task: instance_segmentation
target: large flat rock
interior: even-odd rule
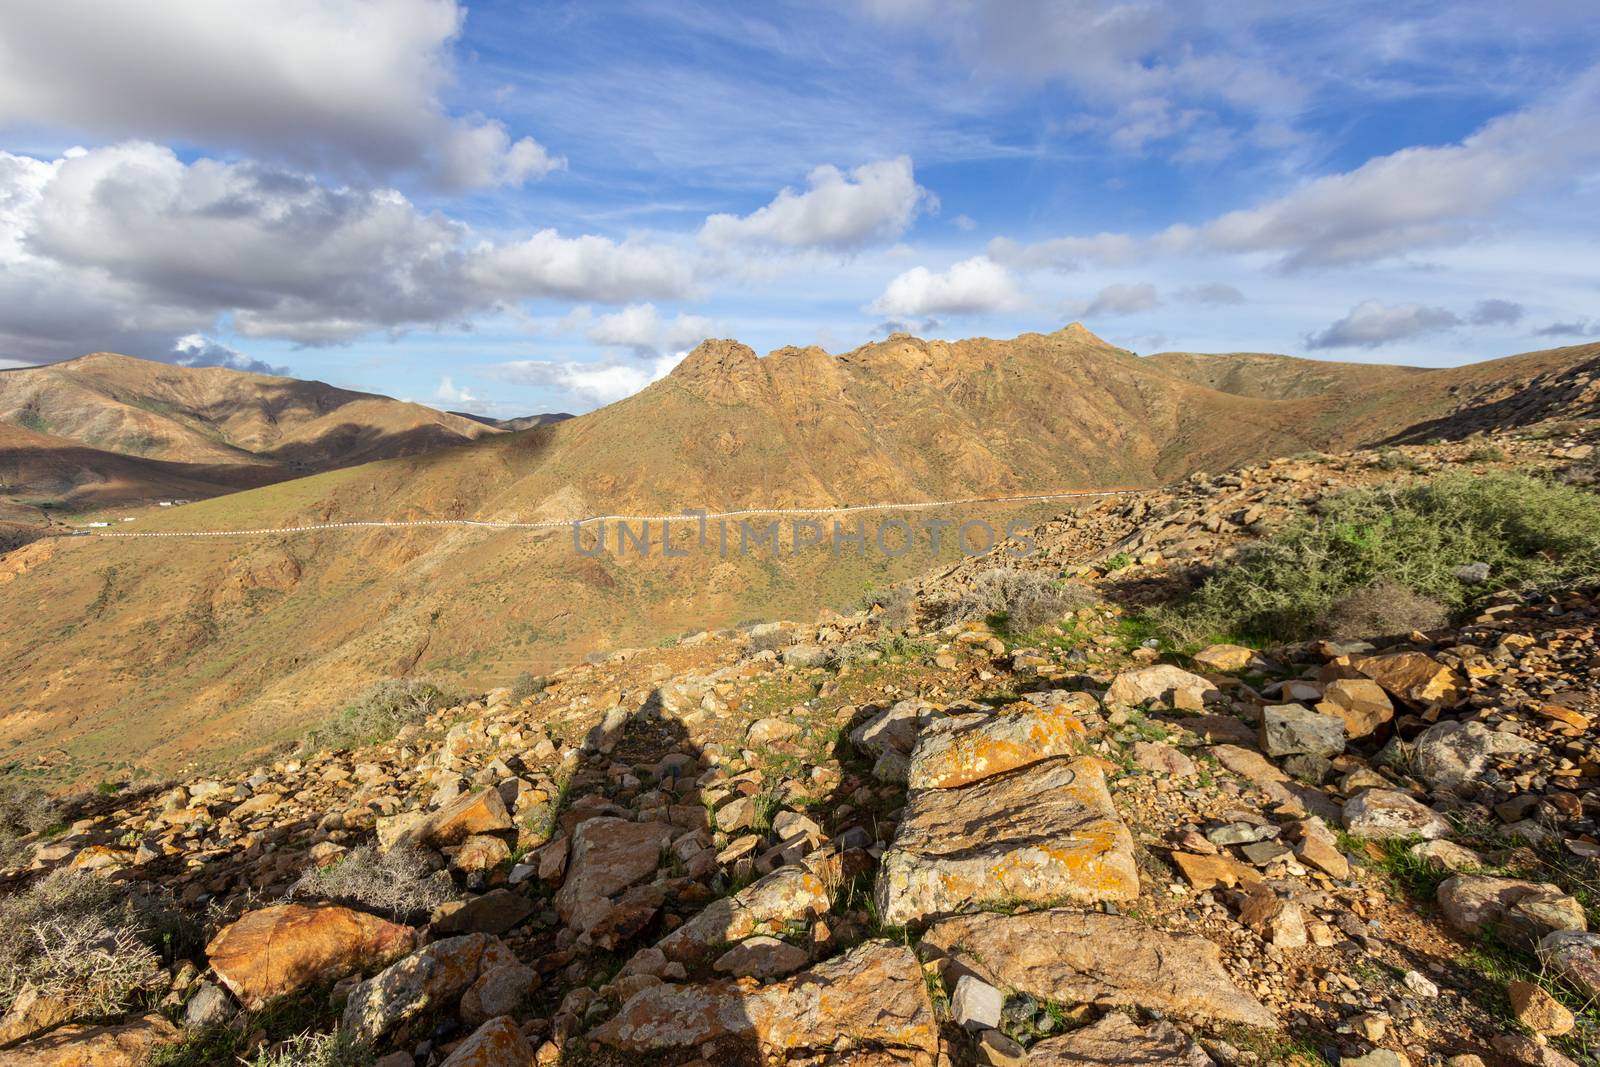
[[[1142,1027],[1126,1014],[1114,1012],[1093,1024],[1062,1036],[1041,1041],[1028,1051],[1028,1067],[1213,1067],[1214,1061],[1189,1037],[1161,1019]]]
[[[938,1050],[938,1026],[918,961],[910,949],[885,941],[872,941],[788,979],[762,987],[748,980],[686,985],[659,984],[644,989],[629,999],[612,1019],[592,1032],[590,1038],[624,1052],[639,1053],[694,1047],[728,1037],[751,1041],[766,1054],[779,1056],[802,1051],[843,1052],[856,1048],[892,1049],[911,1054],[907,1057],[930,1065]]]
[[[911,790],[959,787],[1055,756],[1081,754],[1087,733],[1081,722],[1063,707],[1044,708],[1027,706],[1019,709],[993,714],[958,715],[932,723],[922,731],[911,756],[908,783]]]
[[[388,962],[411,951],[415,944],[415,931],[371,915],[339,906],[288,904],[250,911],[220,931],[207,947],[207,957],[218,976],[247,1009],[254,1009],[277,997],[297,992],[308,986]]]
[[[1134,899],[1139,885],[1131,835],[1113,807],[1099,762],[1091,757],[1058,757],[955,789],[931,789],[912,792],[890,850],[884,855],[875,893],[881,919],[887,925],[902,925],[973,910],[998,902],[1046,904]]]
[[[1168,1015],[1195,1023],[1231,1022],[1266,1028],[1277,1027],[1276,1018],[1257,999],[1237,986],[1222,966],[1219,946],[1202,937],[1159,930],[1123,916],[1055,909],[1016,915],[982,914],[947,918],[930,926],[921,943],[924,953],[933,952],[991,985],[1068,1005],[1090,1003],[1102,1006],[1156,1008]]]

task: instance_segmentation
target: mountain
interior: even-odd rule
[[[531,430],[294,479],[139,518],[138,531],[237,530],[374,519],[567,520],[578,516],[951,500],[1083,487],[1148,486],[1277,456],[1404,438],[1461,436],[1498,418],[1510,425],[1592,411],[1600,345],[1580,346],[1436,372],[1348,365],[1322,380],[1289,357],[1244,356],[1289,396],[1250,395],[1249,376],[1186,360],[1140,358],[1074,325],[1055,333],[942,343],[899,335],[835,356],[816,348],[783,348],[763,358],[733,340],[705,341],[666,378],[606,409]],[[537,530],[440,527],[330,530],[291,535],[137,540],[63,539],[0,590],[0,647],[34,650],[0,663],[0,749],[22,759],[53,752],[83,768],[134,758],[151,767],[171,767],[197,755],[252,752],[335,710],[374,677],[426,675],[477,688],[594,653],[754,619],[807,616],[856,601],[864,591],[961,558],[949,536],[936,554],[925,535],[909,553],[877,552],[723,553],[686,523],[677,527],[682,556],[650,555],[616,553],[616,524],[607,527],[607,552],[578,551],[569,525]],[[870,513],[869,537],[889,520],[1042,521],[1066,505],[966,504]]]
[[[148,500],[165,495],[210,496],[333,468],[458,444],[496,432],[495,428],[414,404],[308,381],[215,368],[186,368],[109,353],[97,353],[60,363],[0,372],[0,423],[12,430],[0,443],[0,459],[14,474],[7,482],[12,500],[25,496],[73,508]],[[117,463],[112,455],[141,461]]]
[[[505,419],[496,419],[489,416],[464,412],[449,412],[449,414],[474,421],[494,428],[512,432],[517,432],[563,421],[575,417],[568,413],[544,413]]]

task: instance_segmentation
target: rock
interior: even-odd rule
[[[1600,934],[1569,930],[1552,932],[1541,939],[1537,947],[1537,956],[1549,971],[1571,983],[1592,1000],[1600,997]]]
[[[1167,664],[1157,664],[1123,672],[1114,678],[1105,696],[1105,702],[1108,707],[1120,706],[1137,707],[1152,702],[1160,702],[1177,708],[1200,710],[1207,700],[1221,700],[1222,694],[1213,683],[1202,677]]]
[[[970,1030],[999,1027],[1005,998],[999,989],[967,973],[957,979],[950,1003],[950,1015],[958,1025]]]
[[[28,985],[17,994],[4,1018],[0,1018],[0,1047],[14,1043],[70,1020],[78,1013],[73,1004],[62,997],[45,994]],[[206,983],[207,988],[215,989],[226,1004],[227,995],[210,983]]]
[[[1528,1067],[1578,1067],[1573,1061],[1547,1045],[1523,1035],[1499,1035],[1491,1041],[1492,1047],[1504,1057]]]
[[[1345,724],[1342,718],[1317,712],[1298,704],[1267,705],[1262,711],[1261,739],[1263,751],[1269,756],[1280,757],[1300,753],[1328,757],[1341,753],[1345,745]]]
[[[414,930],[364,913],[331,905],[286,904],[250,911],[218,933],[205,950],[220,981],[249,1009],[257,1008],[271,999],[372,966],[382,964],[410,951],[416,942]]]
[[[890,849],[884,854],[875,891],[881,922],[902,925],[975,908],[996,900],[1043,902],[1070,900],[1087,903],[1136,898],[1139,884],[1131,836],[1114,809],[1097,759],[1056,757],[1043,763],[990,778],[959,789],[931,789],[912,793]]]
[[[809,955],[805,950],[770,936],[759,935],[739,942],[718,958],[713,965],[716,971],[737,977],[749,977],[763,979],[787,975],[805,966],[809,961]]]
[[[712,947],[732,943],[754,935],[777,933],[788,923],[805,921],[812,916],[827,913],[831,903],[826,887],[818,877],[802,866],[794,865],[775,870],[729,898],[717,899],[654,946],[669,959],[687,963],[694,961]]]
[[[979,1062],[990,1067],[1021,1067],[1028,1062],[1028,1053],[1016,1041],[997,1030],[991,1029],[979,1033],[977,1044],[977,1057]]]
[[[909,758],[921,729],[931,713],[927,706],[916,700],[902,700],[873,716],[850,732],[850,740],[857,748],[875,757],[879,761],[873,772],[880,780],[905,782],[909,767]]]
[[[536,910],[533,902],[518,892],[501,888],[466,901],[445,905],[435,917],[431,925],[435,934],[448,936],[471,933],[504,934],[522,922]]]
[[[353,1034],[373,1043],[406,1021],[432,1008],[455,1010],[463,993],[485,972],[494,968],[518,964],[516,957],[496,938],[479,933],[439,940],[394,963],[375,976],[357,985],[351,992],[343,1014],[342,1026]]]
[[[490,871],[509,859],[511,854],[510,846],[503,839],[486,835],[475,835],[466,839],[452,859],[450,866],[457,870],[469,873]]]
[[[1262,875],[1252,868],[1228,856],[1218,855],[1197,855],[1184,852],[1173,851],[1171,858],[1191,887],[1198,891],[1260,882],[1264,880]]]
[[[513,1019],[503,1015],[483,1023],[444,1060],[441,1067],[531,1067],[534,1061],[534,1051]]]
[[[1402,977],[1402,984],[1416,996],[1426,999],[1431,999],[1439,996],[1439,988],[1434,982],[1415,970],[1407,970]]]
[[[1243,646],[1223,643],[1211,645],[1194,654],[1193,661],[1201,669],[1224,673],[1230,673],[1241,671],[1250,666],[1256,655],[1253,650]]]
[[[791,720],[770,717],[757,720],[750,725],[746,734],[746,743],[753,747],[768,745],[790,739],[799,734],[802,728]]]
[[[463,795],[440,809],[415,821],[392,838],[392,844],[406,843],[429,848],[441,848],[459,844],[474,835],[492,833],[512,829],[514,824],[498,791],[492,788],[486,788],[477,792]],[[388,848],[380,837],[380,847]],[[380,831],[385,824],[380,819]]]
[[[1318,869],[1336,879],[1343,880],[1349,877],[1349,862],[1338,847],[1334,836],[1319,819],[1308,819],[1294,822],[1288,826],[1286,835],[1294,844],[1294,855],[1302,862]]]
[[[459,1009],[462,1021],[469,1025],[478,1025],[498,1016],[510,1014],[520,1006],[528,993],[537,987],[539,979],[535,971],[519,963],[509,963],[490,967],[482,972],[462,996]]]
[[[1324,687],[1321,701],[1315,707],[1319,713],[1340,717],[1344,721],[1347,737],[1353,739],[1367,737],[1394,718],[1392,702],[1379,684],[1367,678],[1335,679]]]
[[[1197,770],[1192,759],[1174,746],[1161,742],[1151,742],[1137,741],[1133,746],[1133,760],[1137,766],[1152,773],[1163,774],[1175,779],[1184,780],[1195,777]]]
[[[1120,1012],[1111,1012],[1098,1022],[1061,1036],[1048,1038],[1035,1044],[1028,1052],[1028,1067],[1213,1067],[1213,1061],[1192,1039],[1163,1019],[1142,1027],[1129,1016]]]
[[[1443,837],[1452,829],[1445,818],[1402,792],[1382,789],[1366,789],[1345,803],[1342,820],[1346,829],[1353,834],[1373,840],[1384,840],[1417,836],[1427,839]]]
[[[1258,1027],[1277,1027],[1276,1019],[1258,1000],[1236,986],[1222,966],[1220,948],[1209,940],[1195,935],[1165,932],[1124,916],[1056,909],[1007,916],[990,913],[948,918],[936,922],[925,934],[921,945],[993,986],[1060,1003],[1153,1009],[1195,1023],[1236,1022]]]
[[[1549,1036],[1560,1036],[1572,1031],[1576,1021],[1574,1014],[1537,983],[1520,980],[1514,980],[1509,983],[1507,991],[1513,1014],[1518,1022],[1537,1033]]]
[[[1409,1062],[1405,1056],[1387,1048],[1377,1048],[1366,1054],[1358,1057],[1342,1056],[1339,1062],[1341,1067],[1410,1067]]]
[[[1420,707],[1453,707],[1465,696],[1466,686],[1462,677],[1422,652],[1401,652],[1382,655],[1355,655],[1350,658],[1350,666],[1359,673],[1376,682],[1391,694]]]
[[[1582,905],[1554,885],[1520,880],[1478,875],[1455,875],[1438,885],[1437,899],[1445,919],[1454,929],[1476,937],[1491,931],[1513,944],[1532,944],[1547,934],[1559,930],[1583,931],[1587,927]]]
[[[233,1016],[235,1008],[228,995],[221,986],[211,982],[202,982],[197,990],[185,1005],[185,1025],[191,1028],[203,1028],[223,1023]]]
[[[604,816],[588,819],[579,824],[573,836],[566,878],[555,898],[556,910],[566,925],[584,934],[603,921],[613,910],[611,898],[631,886],[653,875],[658,868],[662,852],[676,834],[671,826],[656,822],[632,822],[617,817]]]
[[[908,787],[913,790],[954,788],[1036,763],[1049,757],[1082,753],[1087,733],[1080,721],[1062,707],[1041,708],[1029,706],[1017,711],[954,716],[933,722],[921,732],[910,758]]]
[[[129,1021],[103,1026],[78,1024],[61,1027],[38,1039],[4,1052],[4,1061],[7,1067],[139,1067],[156,1048],[176,1042],[181,1036],[177,1028],[159,1015],[148,1014]]]
[[[1441,869],[1457,872],[1484,868],[1487,864],[1483,856],[1470,849],[1446,840],[1431,840],[1417,843],[1408,850],[1411,855]]]
[[[1435,790],[1479,781],[1497,757],[1533,754],[1540,750],[1537,744],[1515,735],[1493,730],[1478,722],[1449,721],[1435,724],[1418,735],[1413,744],[1414,764],[1417,776]]]
[[[1475,562],[1469,564],[1461,565],[1454,569],[1453,573],[1456,578],[1465,584],[1480,585],[1487,583],[1491,574],[1491,566],[1486,562]]]
[[[938,1027],[920,966],[910,949],[884,941],[871,941],[786,980],[756,989],[731,981],[692,985],[654,985],[631,996],[614,1017],[591,1033],[590,1038],[629,1054],[698,1046],[724,1037],[735,1036],[754,1042],[759,1050],[780,1056],[805,1051],[843,1051],[858,1045],[911,1051],[931,1058],[938,1050]]]
[[[801,668],[812,668],[825,666],[830,662],[831,654],[827,649],[815,644],[796,644],[783,649],[778,655],[785,666]]]

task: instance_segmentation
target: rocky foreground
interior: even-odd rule
[[[350,1041],[352,1062],[419,1065],[688,1062],[1245,1065],[1321,1059],[1348,1067],[1593,1062],[1600,956],[1592,887],[1600,848],[1600,590],[1502,596],[1456,629],[1259,650],[1219,644],[1182,658],[1148,646],[1105,601],[1072,611],[1028,646],[977,621],[927,631],[890,625],[882,610],[689,638],[670,648],[626,651],[549,676],[521,700],[500,689],[365,749],[314,754],[108,800],[58,835],[31,841],[32,862],[6,876],[13,894],[76,873],[170,900],[205,931],[192,949],[143,974],[137,995],[87,1016],[61,991],[23,990],[0,1023],[0,1063],[36,1065],[224,1062],[206,1048],[271,1052],[290,1013],[300,1028]],[[1062,519],[1044,540],[1048,566],[1076,568],[1101,589],[1157,588],[1186,560],[1216,558],[1267,519],[1324,489],[1391,475],[1369,455],[1288,460]],[[1584,460],[1583,446],[1508,438],[1498,462]],[[1407,451],[1422,465],[1468,464],[1465,445]],[[960,568],[924,583],[925,597],[961,587]]]

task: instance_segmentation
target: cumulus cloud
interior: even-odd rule
[[[563,395],[565,405],[583,410],[611,403],[624,398],[665,377],[685,357],[682,353],[658,357],[645,364],[618,361],[598,362],[524,360],[504,363],[489,369],[493,376],[506,383],[552,389]]]
[[[1156,308],[1161,302],[1156,288],[1150,283],[1127,284],[1117,283],[1104,287],[1093,299],[1072,306],[1070,313],[1071,317],[1092,318],[1134,314]]]
[[[478,313],[532,299],[570,299],[612,303],[685,295],[693,288],[693,266],[679,253],[663,246],[591,236],[564,237],[552,229],[499,244],[476,239],[467,226],[435,212],[424,212],[396,190],[327,186],[301,174],[251,163],[226,163],[204,158],[186,163],[167,147],[131,142],[43,161],[0,152],[0,314],[0,340],[14,356],[48,359],[109,347],[155,358],[170,358],[174,338],[206,333],[225,315],[244,337],[272,337],[309,345],[346,342],[374,331],[455,325]]]
[[[1346,316],[1319,333],[1309,336],[1306,340],[1307,347],[1314,349],[1345,347],[1372,348],[1437,332],[1459,326],[1462,322],[1460,317],[1448,309],[1414,304],[1386,305],[1374,299],[1360,303]]]
[[[453,76],[450,52],[466,13],[454,0],[290,0],[164,0],[146,5],[111,0],[53,0],[10,7],[0,39],[0,124],[46,124],[102,138],[158,139],[226,147],[292,165],[379,176],[402,172],[420,173],[445,188],[519,184],[566,165],[531,137],[513,138],[502,122],[478,116],[451,116],[439,100]]]
[[[596,317],[586,332],[587,338],[597,344],[630,348],[636,356],[644,357],[689,349],[717,332],[717,327],[711,320],[701,316],[678,313],[670,319],[663,318],[652,303],[625,306],[617,313]]]
[[[1285,271],[1366,264],[1465,241],[1478,233],[1507,204],[1544,183],[1572,178],[1600,159],[1600,68],[1594,69],[1548,100],[1490,121],[1457,144],[1406,148],[1371,160],[1350,171],[1318,177],[1285,194],[1197,225],[1178,224],[1143,239],[1121,234],[1064,237],[1025,245],[1002,238],[990,243],[989,256],[1018,269],[1074,269],[1086,261],[1114,265],[1152,254],[1257,254],[1269,256]]]
[[[1021,306],[1022,299],[1010,274],[1005,267],[983,255],[956,263],[945,271],[936,273],[920,266],[911,269],[894,278],[870,308],[873,312],[901,319],[943,314],[967,314],[1007,310]]]
[[[1522,305],[1508,300],[1491,298],[1479,301],[1467,317],[1469,322],[1475,325],[1513,325],[1523,318],[1525,310]]]
[[[223,368],[260,374],[282,376],[288,373],[288,367],[273,365],[252,357],[226,344],[199,334],[190,334],[178,339],[173,348],[171,361],[181,366]]]
[[[449,405],[460,410],[477,411],[483,406],[483,401],[468,388],[458,386],[451,375],[443,375],[435,392],[435,399],[443,404]]]
[[[1208,283],[1185,288],[1177,293],[1178,298],[1187,302],[1214,305],[1238,305],[1246,302],[1246,296],[1236,287],[1221,283]]]
[[[1566,322],[1555,322],[1534,331],[1534,336],[1549,337],[1579,337],[1600,336],[1600,322],[1587,319],[1580,319]]]
[[[713,247],[759,244],[804,248],[849,249],[896,238],[904,232],[920,211],[937,205],[934,196],[916,183],[909,157],[862,164],[847,174],[830,164],[817,167],[807,176],[808,189],[802,193],[785,187],[772,202],[748,215],[715,214],[707,218],[700,232],[701,239]]]

